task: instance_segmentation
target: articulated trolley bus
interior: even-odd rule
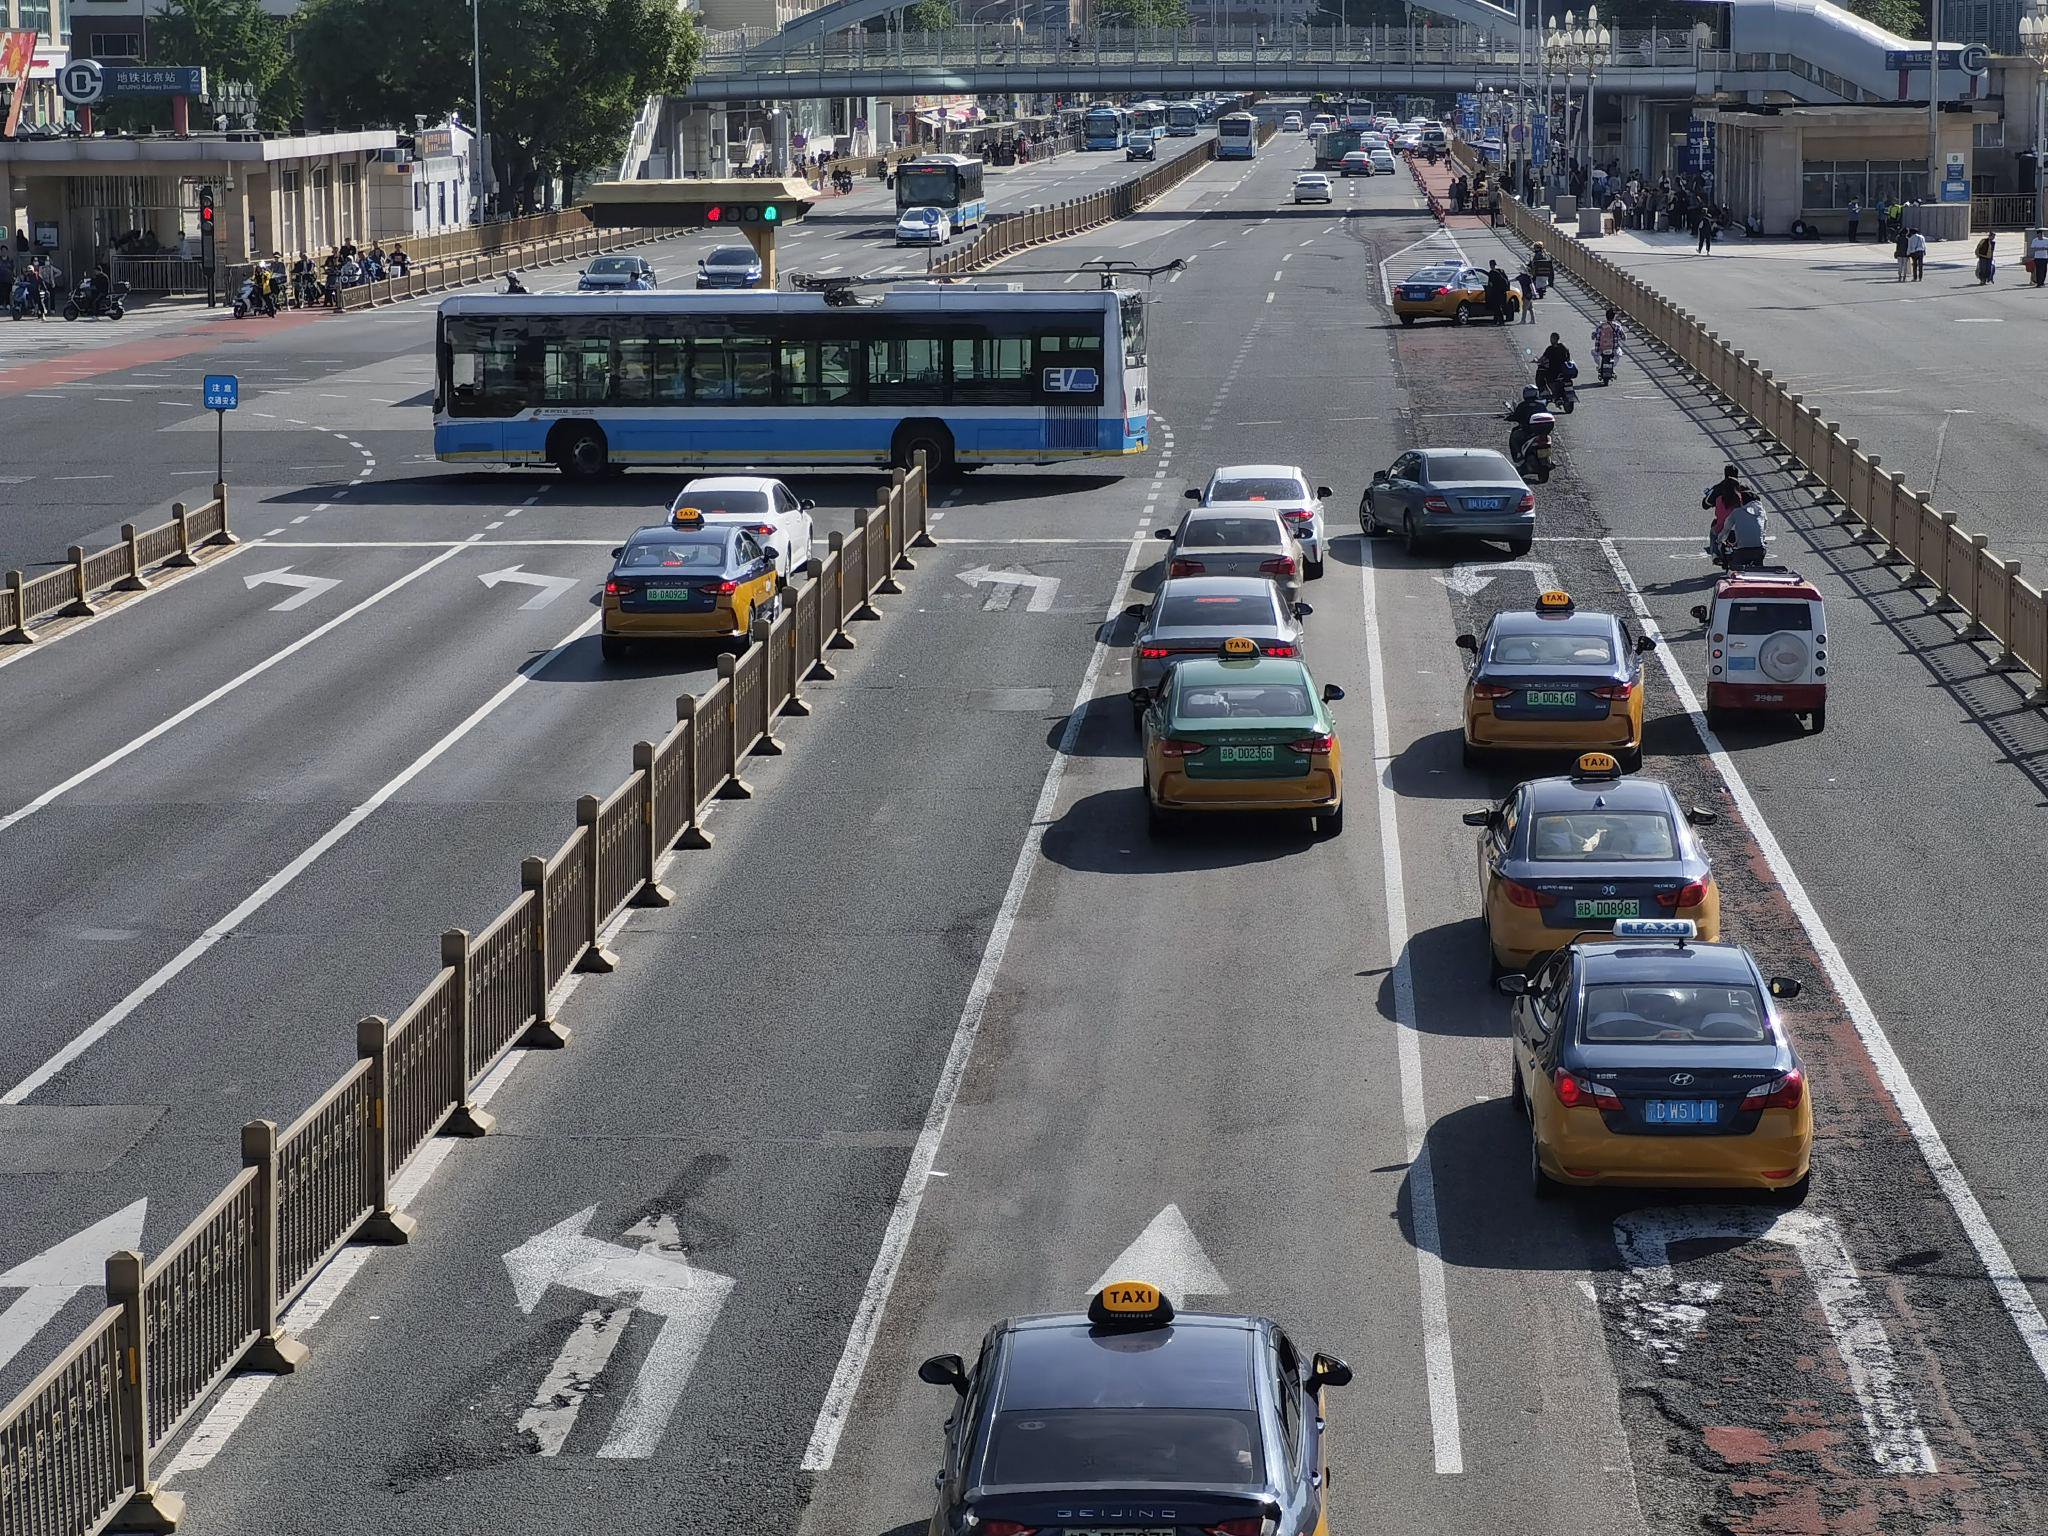
[[[1028,291],[1011,284],[899,287],[872,299],[829,305],[819,293],[646,291],[619,295],[463,295],[443,301],[436,326],[435,453],[443,461],[471,464],[556,467],[578,479],[636,465],[908,465],[920,449],[936,471],[993,464],[1036,464],[1143,452],[1148,444],[1144,300],[1136,291]]]
[[[1257,119],[1250,113],[1232,112],[1217,119],[1217,140],[1215,155],[1217,159],[1255,159],[1257,150]]]
[[[1197,133],[1201,120],[1199,107],[1193,101],[1179,101],[1168,104],[1166,111],[1166,133],[1175,137],[1193,136]]]
[[[1125,147],[1130,128],[1130,115],[1126,109],[1113,106],[1097,106],[1089,109],[1083,119],[1085,147],[1090,150],[1121,149]]]
[[[987,215],[983,185],[984,163],[977,157],[953,154],[924,154],[903,163],[895,173],[896,204],[900,212],[913,207],[935,207],[948,210],[955,232],[979,226]]]

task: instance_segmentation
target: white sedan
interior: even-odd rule
[[[1315,201],[1328,202],[1333,201],[1332,185],[1328,174],[1319,172],[1303,172],[1296,176],[1293,184],[1292,201],[1296,204]]]
[[[898,246],[909,244],[941,245],[949,242],[952,232],[951,215],[945,210],[934,207],[911,207],[902,211],[895,226],[895,242]]]
[[[690,480],[672,500],[670,512],[684,506],[698,508],[707,523],[741,524],[775,552],[778,572],[785,584],[794,583],[812,556],[814,501],[798,498],[782,481],[768,477],[734,475],[703,477]]]
[[[1397,170],[1397,163],[1392,151],[1382,146],[1368,151],[1374,173],[1391,174]]]
[[[1332,493],[1328,486],[1311,486],[1301,466],[1280,464],[1236,464],[1217,467],[1204,488],[1186,490],[1187,499],[1203,507],[1225,504],[1261,504],[1278,512],[1286,528],[1303,549],[1305,579],[1317,579],[1323,576],[1328,547],[1323,503]]]

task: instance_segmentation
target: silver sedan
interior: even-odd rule
[[[1159,528],[1155,536],[1172,541],[1167,558],[1167,576],[1217,575],[1265,577],[1277,585],[1288,604],[1298,597],[1304,559],[1302,547],[1276,508],[1254,503],[1190,508],[1177,529]]]
[[[1267,656],[1298,656],[1302,653],[1303,623],[1312,610],[1307,603],[1286,601],[1271,578],[1260,576],[1191,576],[1166,579],[1150,603],[1131,604],[1126,613],[1141,620],[1130,651],[1130,679],[1132,688],[1155,689],[1176,659],[1192,655],[1217,655],[1226,641],[1239,636],[1253,640]]]
[[[1489,448],[1420,449],[1401,455],[1389,469],[1375,472],[1361,500],[1360,523],[1367,536],[1389,531],[1403,534],[1410,554],[1418,554],[1428,542],[1440,538],[1474,538],[1505,542],[1512,556],[1527,555],[1532,545],[1536,523],[1534,495],[1506,455]]]

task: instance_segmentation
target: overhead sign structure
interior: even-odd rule
[[[807,216],[817,198],[815,190],[801,178],[736,178],[728,179],[654,179],[594,184],[585,190],[587,215],[598,228],[729,228],[746,238],[762,261],[761,288],[776,287],[774,231]]]
[[[181,96],[202,97],[207,94],[207,76],[204,67],[180,66],[139,66],[105,65],[94,59],[75,59],[66,64],[58,76],[59,89],[65,100],[76,106],[92,106],[108,99],[150,96]]]

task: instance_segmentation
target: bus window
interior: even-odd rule
[[[853,393],[854,348],[851,343],[835,342],[811,343],[781,342],[779,349],[780,383],[779,403],[785,405],[823,405],[847,403]]]
[[[548,339],[544,350],[543,402],[549,406],[602,404],[609,397],[611,382],[611,343],[607,336],[582,336]]]
[[[504,418],[529,408],[532,382],[521,373],[519,337],[513,328],[498,329],[487,323],[454,320],[448,326],[448,360],[450,384],[447,411],[452,418]]]
[[[1032,399],[1033,374],[1029,339],[1024,337],[955,339],[949,343],[953,383],[950,399],[961,404],[1029,404]]]
[[[939,399],[942,385],[941,343],[933,338],[870,340],[867,345],[868,397],[870,402],[901,401],[935,402]]]
[[[685,396],[685,343],[679,339],[642,337],[620,340],[618,347],[618,380],[615,397],[620,404],[643,405],[681,404]]]
[[[1134,293],[1121,297],[1120,312],[1126,365],[1134,367],[1144,366],[1146,359],[1146,345],[1145,324],[1142,298]]]
[[[750,338],[699,338],[691,343],[689,369],[689,398],[692,405],[731,404],[770,405],[774,403],[773,349],[767,341]]]

